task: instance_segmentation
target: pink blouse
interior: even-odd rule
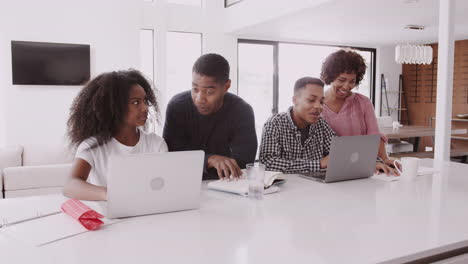
[[[358,93],[353,93],[352,95],[346,98],[342,107],[337,114],[325,105],[321,115],[335,132],[339,136],[371,135],[381,135],[382,139],[385,143],[389,140],[381,133],[379,131],[373,106],[368,97]]]

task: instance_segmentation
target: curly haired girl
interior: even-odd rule
[[[107,192],[107,164],[109,156],[118,154],[161,152],[167,152],[167,145],[161,137],[153,133],[147,133],[139,128],[146,124],[150,108],[153,108],[154,112],[158,114],[159,110],[154,92],[150,84],[139,71],[133,70],[104,73],[91,80],[80,92],[73,102],[68,123],[68,134],[72,146],[77,148],[70,177],[64,187],[63,192],[65,196],[82,200],[106,200]]]

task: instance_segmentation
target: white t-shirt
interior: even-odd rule
[[[113,155],[124,154],[149,153],[165,152],[169,151],[167,145],[163,138],[153,133],[146,133],[140,130],[140,138],[138,142],[135,146],[125,146],[114,138],[103,145],[90,149],[90,146],[97,142],[96,138],[92,137],[85,140],[78,146],[75,157],[82,159],[88,162],[92,168],[87,181],[92,184],[105,187],[107,186],[107,174],[108,158]]]

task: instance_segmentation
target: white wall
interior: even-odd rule
[[[204,8],[170,4],[163,0],[152,3],[135,0],[103,0],[95,1],[89,0],[67,3],[57,0],[47,0],[43,1],[31,1],[26,4],[10,1],[7,9],[2,8],[0,19],[0,103],[0,146],[17,144],[39,146],[55,145],[64,143],[69,108],[73,99],[80,90],[80,86],[13,86],[11,80],[11,63],[10,40],[17,40],[91,44],[91,67],[92,77],[101,72],[132,67],[138,68],[139,62],[139,28],[151,28],[155,30],[156,72],[155,84],[160,91],[163,109],[170,98],[164,98],[164,92],[171,87],[166,87],[165,56],[165,31],[199,32],[203,34],[203,53],[217,52],[227,58],[231,66],[232,92],[237,94],[237,37],[224,34],[225,11],[223,1],[213,0],[204,0]],[[190,89],[189,83],[186,89]]]
[[[7,71],[3,69],[3,66],[0,66],[0,147],[6,145],[5,133],[6,123],[6,100],[7,102],[6,95],[6,91],[7,87],[6,82],[12,77],[7,75]],[[3,35],[3,30],[0,30],[0,62],[6,60],[5,52],[3,52],[9,48],[6,44],[5,38]],[[1,19],[2,15],[0,12],[0,23],[2,22]]]
[[[264,22],[291,14],[304,9],[320,5],[331,0],[311,0],[277,1],[265,0],[246,0],[238,3],[227,8],[225,13],[226,21],[224,27],[226,32],[234,33],[244,28],[256,25]],[[217,2],[225,2],[219,0]],[[210,1],[212,0],[205,0]]]
[[[375,105],[376,115],[379,116],[380,112],[380,100],[384,100],[382,105],[383,107],[382,112],[382,116],[387,116],[388,114],[385,109],[386,107],[385,96],[380,94],[381,84],[381,74],[383,73],[385,78],[387,82],[388,99],[390,107],[398,107],[398,95],[396,92],[399,88],[399,77],[402,72],[402,65],[395,62],[395,46],[382,46],[377,48],[377,58],[376,81],[376,98]],[[392,110],[391,116],[394,121],[398,120],[398,114],[396,110]]]
[[[0,145],[9,145],[16,144],[47,147],[59,144],[63,144],[70,104],[80,89],[80,86],[34,86],[12,85],[11,76],[11,59],[10,40],[17,40],[68,43],[91,44],[91,77],[106,71],[125,69],[138,66],[139,42],[139,31],[141,20],[141,2],[134,0],[84,0],[78,1],[42,0],[40,1],[9,1],[1,6],[4,14],[0,14],[0,80],[1,113],[0,118]]]

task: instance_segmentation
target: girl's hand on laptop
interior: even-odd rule
[[[100,193],[101,197],[101,198],[103,201],[107,201],[107,188],[103,187],[102,188],[102,192]]]
[[[208,158],[207,162],[208,168],[216,168],[218,176],[221,179],[229,179],[231,176],[235,178],[239,178],[242,174],[242,172],[235,159],[219,155],[213,155]]]

